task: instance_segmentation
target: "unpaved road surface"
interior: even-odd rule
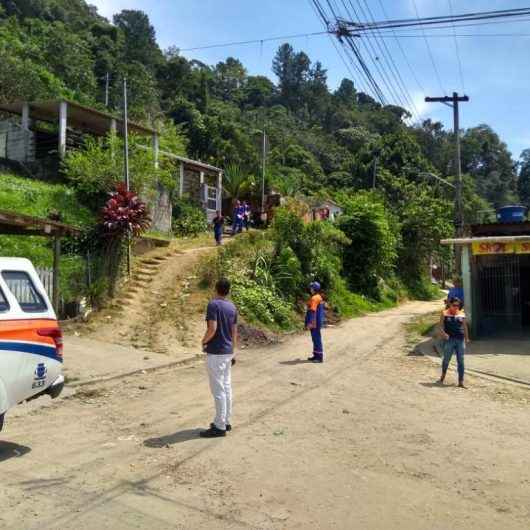
[[[234,370],[235,403],[234,430],[225,439],[203,440],[196,433],[211,420],[212,406],[203,365],[152,373],[85,388],[83,393],[8,421],[0,443],[0,528],[5,529],[240,529],[481,529],[528,529],[530,525],[530,427],[527,390],[469,377],[469,390],[431,385],[439,371],[429,358],[409,356],[402,324],[417,314],[433,311],[433,304],[412,303],[395,310],[356,319],[324,332],[329,361],[321,366],[299,362],[310,348],[307,336],[296,337],[268,349],[243,351]]]

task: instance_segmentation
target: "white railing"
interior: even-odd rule
[[[40,279],[44,286],[46,292],[50,300],[52,299],[53,287],[53,269],[49,268],[37,268],[37,273]]]

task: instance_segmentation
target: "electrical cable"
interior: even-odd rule
[[[381,49],[386,60],[391,72],[399,87],[410,112],[414,116],[417,121],[419,121],[419,115],[418,110],[404,82],[400,72],[396,65],[395,61],[385,41],[381,40],[381,44],[377,45]],[[367,12],[371,20],[375,22],[375,19],[367,1],[368,0],[362,0],[366,7]],[[379,39],[377,39],[378,43],[379,43]],[[378,34],[379,30],[377,30]]]
[[[395,91],[385,69],[385,66],[379,61],[377,53],[369,40],[367,43],[361,41],[364,46],[369,57],[372,63],[379,74],[391,98],[402,106],[404,106],[399,96]],[[348,45],[354,52],[359,62],[364,63],[363,70],[375,81],[365,62],[362,57],[362,53],[359,46],[353,40],[351,36],[345,36]],[[345,10],[350,17],[351,13],[344,0],[341,0]],[[352,6],[353,10],[358,20],[360,21],[358,14],[353,5]],[[339,18],[334,11],[335,20],[339,20]],[[383,98],[386,104],[386,95]],[[381,89],[379,89],[382,95],[383,94]]]
[[[214,44],[202,46],[187,48],[182,48],[178,51],[192,51],[216,48],[233,46],[242,45],[246,45],[260,43],[283,40],[287,40],[291,39],[315,36],[329,34],[329,31],[321,31],[319,32],[314,32],[290,35],[280,36],[261,39],[256,39],[245,41],[240,41],[225,43]]]
[[[366,87],[365,80],[364,82],[363,74],[360,70],[358,65],[350,60],[350,65],[344,57],[339,47],[329,31],[328,32],[328,36],[336,51],[344,65],[346,69],[349,73],[351,78],[365,93],[369,93],[370,89]],[[325,12],[319,11],[313,0],[309,0],[310,5],[314,10],[317,16],[321,18],[323,23],[326,28],[329,26],[329,22],[326,18]],[[355,68],[358,74],[358,77],[354,74],[351,68],[352,66]]]
[[[353,42],[351,38],[346,35],[343,37],[337,34],[338,39],[347,57],[352,65],[358,65],[368,85],[371,89],[367,93],[371,91],[374,98],[379,101],[382,105],[386,105],[386,99],[382,91],[377,82],[373,77],[362,56],[362,54],[356,43]],[[312,0],[327,28],[331,28],[330,20],[327,15],[325,10],[321,5],[319,0]],[[327,0],[327,3],[332,15],[337,22],[337,14],[334,9],[329,0]]]
[[[428,52],[438,83],[441,90],[445,96],[446,92],[443,86],[439,72],[435,62],[429,42],[426,36],[423,27],[422,32],[424,39]],[[415,10],[417,20],[420,21],[419,11],[418,10],[417,5],[415,0],[412,0],[413,6]]]
[[[416,73],[411,64],[405,51],[398,38],[395,30],[391,29],[392,34],[399,48],[416,84],[418,87],[421,94],[425,96],[426,92]],[[388,20],[388,15],[384,6],[382,0],[378,0],[380,6],[384,17]],[[385,36],[382,31],[380,33],[384,39]],[[421,122],[421,115],[418,113],[420,120]]]

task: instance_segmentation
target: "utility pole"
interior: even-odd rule
[[[372,183],[372,189],[375,190],[376,186],[377,172],[378,160],[379,154],[376,154],[374,158],[373,166]]]
[[[129,169],[129,160],[128,137],[128,113],[127,90],[127,80],[125,77],[123,80],[123,123],[124,145],[124,178],[126,190],[130,192]],[[127,269],[129,278],[131,277],[132,267],[131,244],[131,236],[129,232],[127,239]]]
[[[262,179],[261,202],[261,215],[263,221],[265,212],[265,186],[266,164],[266,133],[265,128],[263,128],[262,147]]]
[[[453,108],[454,131],[455,139],[455,151],[456,185],[455,201],[456,215],[456,229],[457,237],[463,237],[464,233],[463,191],[463,186],[461,170],[460,124],[459,123],[459,102],[469,102],[469,97],[465,95],[460,97],[457,92],[453,92],[452,96],[436,97],[426,97],[425,102],[441,102]],[[462,249],[458,244],[455,249],[456,267],[457,273],[461,275],[461,257]]]
[[[105,107],[108,108],[109,106],[109,94],[110,80],[110,76],[108,72],[106,73],[105,84]]]
[[[128,137],[128,113],[127,90],[127,80],[125,77],[123,80],[123,123],[124,145],[124,181],[128,192],[130,190],[129,173],[129,160]]]

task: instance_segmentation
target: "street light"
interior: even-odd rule
[[[450,182],[432,173],[428,172],[424,172],[419,174],[420,177],[427,177],[435,179],[450,187],[456,190],[456,186]]]

